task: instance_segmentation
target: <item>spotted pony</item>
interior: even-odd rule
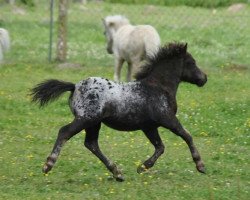
[[[57,98],[63,93],[67,91],[71,92],[69,99],[69,105],[75,118],[72,122],[60,129],[57,139],[51,153],[43,167],[43,172],[47,173],[52,169],[65,142],[84,129],[86,133],[84,145],[101,160],[117,181],[123,181],[124,178],[120,169],[118,169],[117,165],[104,155],[99,148],[98,141],[99,132],[102,123],[114,129],[122,131],[129,131],[142,130],[146,136],[155,148],[155,153],[138,167],[137,172],[140,173],[152,167],[161,154],[164,152],[164,146],[157,129],[161,126],[169,130],[182,138],[187,144],[190,150],[198,171],[204,173],[205,169],[199,153],[190,134],[182,126],[176,116],[177,109],[176,94],[178,86],[180,82],[188,82],[201,87],[207,82],[207,76],[197,67],[194,59],[191,54],[187,52],[187,44],[177,43],[170,43],[169,45],[162,47],[156,55],[144,66],[142,71],[136,75],[136,81],[125,83],[118,83],[99,77],[93,77],[83,80],[76,84],[55,80],[48,80],[39,84],[32,89],[32,98],[34,102],[38,102],[42,106]]]

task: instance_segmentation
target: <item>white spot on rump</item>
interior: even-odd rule
[[[94,112],[98,113],[102,113],[103,109],[107,103],[112,103],[112,105],[115,105],[118,112],[129,112],[134,110],[133,105],[137,105],[142,103],[145,99],[142,98],[139,92],[135,92],[135,90],[138,90],[140,83],[136,82],[125,83],[123,84],[116,83],[107,79],[96,77],[92,77],[84,81],[82,81],[76,84],[76,88],[75,92],[73,96],[71,105],[78,115],[86,117],[90,114],[92,108]]]

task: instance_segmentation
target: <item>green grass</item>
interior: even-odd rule
[[[151,7],[135,5],[88,4],[87,9],[77,5],[71,5],[69,20],[69,62],[79,63],[83,66],[77,69],[71,68],[60,69],[57,63],[47,63],[48,29],[48,5],[41,4],[37,7],[27,10],[25,15],[12,14],[12,8],[8,6],[0,7],[0,24],[9,30],[12,40],[12,49],[6,56],[6,63],[0,66],[0,164],[0,199],[136,199],[198,199],[247,200],[249,196],[250,186],[249,162],[250,96],[249,50],[250,46],[249,29],[249,6],[239,14],[229,14],[226,9],[218,9],[214,15],[210,9],[197,9],[186,7]],[[71,140],[65,146],[53,170],[48,176],[44,176],[41,171],[42,166],[54,143],[59,128],[73,119],[67,104],[68,93],[64,95],[61,99],[40,110],[37,106],[30,103],[29,89],[44,79],[54,78],[75,82],[90,76],[100,76],[112,78],[113,74],[113,58],[105,53],[105,43],[102,33],[101,17],[115,12],[120,13],[125,14],[135,23],[147,23],[154,24],[161,35],[162,41],[166,42],[174,40],[188,41],[190,51],[208,74],[209,80],[205,87],[201,88],[188,84],[181,84],[178,93],[178,116],[183,125],[190,131],[206,165],[207,175],[202,175],[196,171],[186,144],[182,140],[166,130],[161,128],[160,133],[166,147],[166,152],[160,158],[154,167],[145,174],[139,175],[135,172],[137,165],[153,153],[152,146],[141,132],[119,132],[102,125],[100,137],[100,146],[104,153],[118,164],[123,170],[126,180],[122,184],[109,178],[110,174],[99,160],[84,147],[84,132],[76,136]],[[150,14],[140,18],[132,9],[144,14],[150,9]]]

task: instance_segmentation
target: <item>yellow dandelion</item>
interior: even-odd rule
[[[111,188],[110,192],[111,194],[115,193],[113,188]]]
[[[33,139],[34,137],[33,136],[29,134],[30,135],[25,136],[25,138],[29,139]]]
[[[26,158],[31,159],[35,157],[31,154],[26,156],[28,157]]]

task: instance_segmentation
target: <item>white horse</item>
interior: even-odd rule
[[[3,59],[3,53],[7,51],[8,49],[9,51],[10,45],[10,40],[8,31],[6,29],[0,28],[0,63]]]
[[[154,56],[157,53],[160,46],[160,39],[159,35],[156,30],[152,26],[148,25],[139,25],[135,26],[131,25],[129,21],[126,17],[118,15],[113,16],[107,16],[103,21],[105,29],[104,33],[106,37],[107,43],[107,53],[114,54],[115,58],[115,66],[114,81],[120,81],[120,73],[123,64],[125,60],[128,64],[127,81],[131,80],[132,71],[134,72],[138,71],[142,61]]]

